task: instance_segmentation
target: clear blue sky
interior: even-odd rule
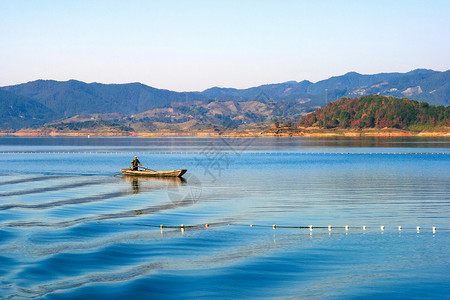
[[[99,1],[91,0],[44,1],[0,0],[0,87],[40,79],[68,80],[75,79],[87,82],[117,83],[140,82],[151,86],[179,91],[201,90],[214,86],[244,88],[263,84],[306,79],[314,82],[351,71],[367,74],[383,72],[406,72],[420,67],[443,71],[450,69],[450,0],[421,1],[407,0],[340,1],[336,0],[260,1],[132,1]]]

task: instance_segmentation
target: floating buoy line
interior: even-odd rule
[[[386,227],[384,225],[378,226],[351,226],[347,225],[343,226],[315,226],[311,225],[307,226],[301,226],[279,225],[275,224],[271,225],[251,224],[218,223],[204,223],[206,224],[188,225],[183,224],[179,225],[166,225],[162,224],[158,225],[138,224],[131,224],[134,225],[143,226],[164,229],[181,229],[184,233],[184,230],[189,229],[198,229],[214,227],[225,226],[237,226],[255,228],[289,229],[306,229],[311,232],[315,230],[327,230],[328,232],[337,231],[341,231],[348,232],[352,230],[360,230],[364,231],[376,229],[382,232],[386,231]],[[421,226],[413,227],[407,227],[399,226],[397,227],[389,227],[389,231],[396,231],[401,232],[405,230],[415,230],[418,234],[422,231],[430,231],[433,233],[437,233],[437,227],[434,226],[430,228],[422,228]],[[441,228],[440,231],[450,231],[450,229],[445,229]]]
[[[243,150],[239,150],[235,151],[190,151],[186,152],[172,151],[143,151],[139,152],[123,151],[0,151],[1,154],[108,154],[127,155],[134,154],[132,155],[151,154],[196,154],[200,155],[211,154],[229,154],[242,153],[254,155],[266,155],[270,154],[275,155],[445,155],[449,155],[450,152],[379,152],[375,153],[363,152],[257,152],[250,152]]]

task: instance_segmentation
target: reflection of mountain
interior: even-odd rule
[[[7,113],[0,122],[0,129],[15,129],[32,126],[37,126],[57,120],[60,120],[51,126],[49,130],[69,130],[79,132],[85,130],[124,131],[155,131],[165,129],[174,130],[219,129],[224,127],[234,129],[247,127],[252,124],[272,122],[276,120],[297,120],[302,116],[344,96],[355,97],[371,94],[375,94],[399,97],[406,97],[436,105],[450,105],[450,71],[442,72],[421,69],[405,73],[383,73],[372,75],[364,75],[352,72],[313,83],[309,81],[293,81],[277,84],[270,84],[244,89],[222,88],[214,87],[201,92],[177,92],[153,88],[139,83],[125,84],[112,84],[86,83],[73,80],[62,82],[40,80],[13,86],[4,87],[0,97],[0,112]]]

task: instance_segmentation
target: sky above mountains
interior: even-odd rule
[[[405,72],[419,67],[444,71],[450,68],[450,0],[425,1],[409,0],[387,1],[331,1],[149,1],[12,1],[0,0],[0,86],[11,85],[39,79],[69,80],[76,79],[88,82],[118,83],[141,82],[151,86],[179,91],[197,91],[215,86],[241,88],[291,80],[310,80],[314,82],[335,75],[355,71],[365,74],[385,72]]]

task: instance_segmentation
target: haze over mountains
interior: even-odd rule
[[[177,92],[150,87],[140,83],[118,84],[85,83],[80,81],[72,80],[62,82],[50,80],[41,80],[0,88],[0,129],[5,130],[15,130],[28,127],[36,127],[53,122],[78,122],[89,119],[112,120],[126,123],[132,127],[136,126],[143,130],[158,130],[169,124],[185,124],[180,129],[188,130],[193,127],[208,124],[216,124],[221,125],[234,123],[237,127],[243,124],[263,122],[272,122],[276,120],[297,120],[303,115],[342,97],[356,97],[372,94],[400,97],[406,97],[431,104],[448,106],[450,102],[450,71],[441,72],[423,69],[419,69],[405,73],[384,73],[372,75],[364,75],[353,72],[314,83],[305,80],[300,82],[292,81],[276,84],[270,84],[244,89],[222,88],[214,87],[201,92]]]

